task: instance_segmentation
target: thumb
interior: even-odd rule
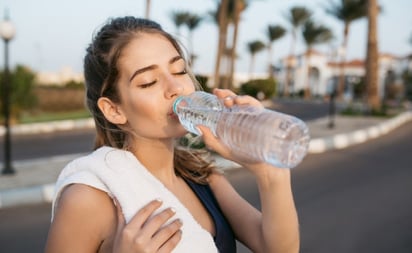
[[[200,125],[196,126],[202,133],[203,140],[207,148],[216,152],[226,158],[230,155],[230,150],[221,142],[219,138],[215,136],[211,130],[207,127]]]

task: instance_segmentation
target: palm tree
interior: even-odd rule
[[[259,52],[263,50],[265,48],[265,44],[262,41],[258,40],[253,40],[255,41],[252,41],[247,44],[248,48],[248,50],[251,56],[249,72],[249,79],[252,79],[253,77],[255,59],[255,55]]]
[[[148,19],[150,18],[151,0],[146,0],[146,5],[145,18]]]
[[[216,57],[214,75],[214,87],[218,88],[219,86],[220,88],[220,68],[222,59],[226,46],[227,33],[228,21],[227,12],[229,4],[229,0],[222,0],[218,3],[216,12],[213,14],[215,18],[215,20],[218,25],[219,34],[218,35],[218,43]]]
[[[186,21],[190,15],[189,12],[185,11],[173,11],[171,14],[171,18],[175,26],[177,31],[176,30],[177,36],[180,36],[180,27],[185,24]]]
[[[294,57],[295,53],[295,45],[297,37],[297,34],[298,30],[305,21],[311,17],[312,13],[311,11],[304,7],[298,6],[291,8],[290,11],[286,16],[286,18],[291,25],[292,27],[291,33],[292,37],[290,52],[290,57]],[[286,78],[284,89],[284,95],[287,96],[289,95],[289,84],[291,81],[291,69],[288,65],[287,69]]]
[[[230,0],[229,9],[230,22],[232,23],[233,29],[232,41],[231,46],[229,50],[229,64],[228,77],[226,80],[225,78],[226,82],[223,86],[230,89],[233,83],[233,78],[235,70],[236,56],[236,49],[237,45],[238,33],[240,22],[241,13],[246,9],[248,5],[248,1],[244,0]]]
[[[375,112],[381,110],[381,103],[378,90],[378,63],[379,59],[378,50],[377,25],[377,19],[379,12],[379,8],[376,0],[368,0],[367,10],[368,24],[367,49],[366,64],[366,68],[365,70],[366,74],[365,78],[367,90],[367,103],[370,109]]]
[[[344,91],[345,76],[344,73],[345,72],[344,67],[346,59],[346,55],[349,35],[350,30],[350,26],[353,21],[357,20],[366,16],[366,12],[367,0],[338,0],[338,2],[330,2],[329,6],[325,8],[326,12],[330,14],[336,18],[340,21],[344,23],[343,38],[340,50],[340,70],[338,87],[337,94],[339,99],[341,99]]]
[[[195,57],[193,45],[193,34],[194,30],[198,27],[201,22],[203,18],[200,16],[196,14],[191,14],[189,13],[186,20],[185,19],[184,25],[188,28],[189,32],[188,40],[189,44],[189,50],[190,58],[190,62],[193,66]]]
[[[268,76],[271,78],[273,78],[272,64],[273,54],[273,43],[277,40],[281,38],[285,35],[286,31],[282,26],[278,25],[269,25],[267,28],[267,35],[269,40],[268,47]]]
[[[307,46],[306,55],[307,80],[307,83],[305,88],[304,95],[305,99],[308,99],[311,95],[311,90],[309,82],[310,78],[310,59],[313,46],[317,44],[327,43],[333,38],[333,34],[331,30],[327,27],[323,25],[315,24],[313,20],[309,19],[304,23],[302,34],[305,42]]]
[[[215,87],[220,87],[231,88],[232,83],[235,70],[235,62],[237,57],[236,49],[237,45],[238,33],[242,12],[246,9],[251,0],[222,0],[218,1],[217,10],[210,13],[215,19],[216,23],[219,24],[219,40],[216,60],[214,77],[215,81]],[[226,63],[224,70],[225,77],[221,84],[220,81],[222,68],[221,66],[224,59]],[[228,29],[232,29],[231,37],[228,38]],[[230,39],[230,43],[228,43],[228,39]]]

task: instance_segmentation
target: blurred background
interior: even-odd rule
[[[346,130],[343,126],[360,127],[366,122],[381,122],[411,110],[412,86],[412,0],[183,0],[176,1],[152,0],[25,1],[21,0],[2,0],[0,4],[0,33],[2,40],[0,53],[1,143],[0,156],[2,167],[0,183],[7,192],[13,188],[5,185],[12,181],[25,181],[19,178],[21,163],[27,172],[50,157],[74,156],[90,151],[94,137],[92,128],[84,124],[80,128],[17,134],[17,128],[42,123],[51,127],[51,122],[90,120],[90,116],[84,106],[84,80],[82,71],[83,57],[95,31],[111,17],[130,15],[154,19],[181,42],[195,74],[206,92],[215,87],[231,89],[241,94],[248,94],[261,100],[270,108],[298,116],[308,123],[320,119],[329,119],[316,132],[325,137]],[[412,224],[410,200],[412,196],[410,151],[412,140],[411,123],[406,123],[399,130],[377,140],[352,148],[311,155],[294,171],[296,199],[302,222],[302,252],[412,252],[412,235],[407,227]],[[2,208],[0,190],[0,252],[42,252],[50,215],[50,203],[43,203]],[[242,195],[259,208],[258,194],[247,173],[241,169],[227,173]],[[62,163],[51,171],[35,174],[46,183],[53,183]],[[20,238],[28,239],[27,247],[21,244]],[[241,244],[239,252],[248,252]]]
[[[50,91],[50,87],[55,88],[83,86],[82,61],[86,47],[91,40],[93,33],[110,17],[132,15],[150,18],[158,22],[168,31],[177,37],[184,46],[195,72],[207,87],[227,87],[239,90],[243,84],[248,84],[240,92],[269,97],[274,95],[324,98],[336,90],[338,98],[351,102],[357,99],[369,97],[369,104],[378,112],[380,104],[377,98],[396,98],[396,102],[410,95],[410,85],[404,81],[410,79],[408,72],[412,47],[411,17],[407,12],[412,6],[412,2],[405,0],[380,0],[375,14],[374,29],[369,29],[366,1],[347,1],[315,0],[311,1],[283,0],[228,1],[227,5],[216,0],[202,1],[179,0],[175,2],[155,0],[150,1],[120,0],[115,3],[95,0],[62,2],[47,0],[34,1],[12,0],[3,1],[0,7],[4,19],[9,19],[16,32],[9,44],[11,74],[21,75],[11,80],[21,79],[24,84],[12,85],[12,115],[25,122],[25,115],[50,108],[82,109],[82,99],[77,99],[68,105],[59,99],[56,105],[51,106],[47,100],[55,100],[55,91]],[[82,97],[81,91],[68,91],[68,97]],[[265,86],[259,91],[254,90],[256,85]],[[249,80],[266,79],[258,84]],[[371,68],[369,62],[379,62],[379,64]],[[223,5],[222,16],[218,14]],[[367,85],[368,79],[373,85]],[[0,66],[5,66],[2,60]]]

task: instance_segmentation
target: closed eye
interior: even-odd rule
[[[184,70],[180,72],[174,73],[174,75],[183,75],[187,74],[187,72],[185,68]]]
[[[147,83],[139,85],[139,87],[145,89],[143,88],[148,88],[156,83],[157,80],[154,80],[154,81]]]

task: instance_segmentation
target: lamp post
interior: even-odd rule
[[[9,62],[9,43],[13,38],[15,34],[15,29],[13,25],[10,21],[7,14],[5,18],[0,24],[0,35],[3,40],[5,44],[4,59],[4,64],[3,91],[3,100],[4,122],[5,131],[4,138],[4,167],[1,174],[14,174],[15,172],[12,166],[11,161],[11,147],[10,124],[10,84]]]
[[[330,94],[329,107],[329,117],[328,128],[332,129],[333,128],[335,127],[335,115],[336,107],[335,103],[336,93],[336,86],[334,83]]]

